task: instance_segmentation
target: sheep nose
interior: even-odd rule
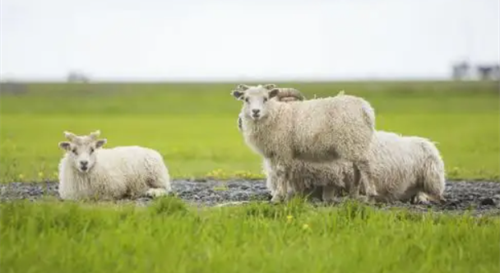
[[[80,161],[81,166],[86,167],[88,165],[88,161]]]
[[[254,115],[259,114],[260,110],[258,109],[253,109],[252,111]]]

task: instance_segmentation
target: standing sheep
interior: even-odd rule
[[[369,153],[369,157],[373,171],[375,185],[381,201],[406,201],[410,200],[415,203],[444,202],[443,194],[445,187],[445,170],[444,163],[436,146],[429,140],[421,137],[401,136],[394,133],[382,131],[376,131],[374,143]],[[330,201],[342,191],[346,189],[348,184],[354,180],[353,165],[343,159],[332,163],[320,163],[294,160],[292,171],[290,175],[290,183],[293,187],[292,192],[296,194],[307,195],[320,193],[324,201]],[[274,196],[277,189],[276,181],[277,179],[275,170],[270,165],[269,159],[263,158],[263,170],[267,178],[266,183],[268,188]],[[280,92],[276,98],[281,101],[305,100],[305,96],[295,89],[288,89],[280,88]],[[337,95],[344,95],[343,90]],[[238,116],[239,125],[242,117]],[[237,129],[241,131],[241,126]]]
[[[279,186],[272,201],[277,201],[285,197],[290,182],[289,177],[293,169],[293,160],[299,160],[311,162],[331,162],[341,159],[352,162],[357,177],[349,187],[350,196],[355,198],[359,195],[360,184],[364,187],[364,191],[368,197],[376,197],[377,193],[372,181],[370,168],[367,153],[371,144],[375,129],[375,116],[374,111],[370,104],[362,98],[346,95],[302,101],[292,101],[285,103],[270,99],[278,95],[280,89],[262,85],[254,86],[239,85],[237,90],[233,90],[232,94],[236,99],[244,101],[241,113],[241,128],[244,139],[248,146],[255,152],[268,159],[278,178],[277,185]]]
[[[375,185],[379,195],[378,200],[387,202],[398,201],[407,201],[411,200],[416,203],[426,203],[430,201],[441,203],[446,201],[443,195],[445,188],[445,166],[438,149],[431,141],[423,137],[409,136],[402,136],[391,132],[377,131],[375,135],[374,142],[369,153],[369,159]],[[343,187],[354,181],[355,175],[351,164],[345,161],[339,161],[326,168],[319,169],[318,176],[325,177],[335,173],[344,181],[344,186],[341,183],[332,183],[323,188],[323,197],[325,201],[331,200],[338,192],[339,188],[332,187],[331,185]]]
[[[170,177],[161,155],[154,150],[137,146],[126,146],[107,149],[101,147],[108,141],[104,139],[97,139],[101,131],[95,131],[89,135],[79,136],[69,132],[65,132],[65,136],[69,141],[60,142],[58,146],[66,152],[59,165],[59,194],[63,200],[76,200],[96,198],[102,200],[114,200],[129,197],[149,196],[154,197],[165,195],[171,192]]]
[[[266,186],[270,191],[273,198],[276,194],[278,186],[276,182],[277,180],[276,173],[271,167],[269,158],[264,158],[262,165],[263,172],[266,177]],[[285,102],[300,100],[304,100],[305,96],[298,90],[293,88],[286,88],[280,87],[278,93],[275,97],[270,99]],[[317,187],[309,187],[305,186],[303,193],[304,195],[309,196],[316,197],[318,194]],[[238,116],[237,122],[238,130],[242,132],[242,116],[241,112]],[[276,88],[276,84],[268,84],[264,86],[268,89]],[[308,164],[316,164],[314,163],[305,163]],[[295,166],[293,169],[297,169]]]

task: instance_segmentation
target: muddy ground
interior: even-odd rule
[[[229,202],[258,200],[263,201],[270,201],[270,194],[266,188],[264,180],[255,180],[251,181],[238,179],[224,181],[206,180],[176,180],[172,181],[172,188],[177,195],[188,203],[193,203],[198,205],[211,206],[226,204]],[[487,214],[500,215],[500,182],[474,181],[448,181],[446,186],[445,195],[447,202],[443,205],[414,205],[406,203],[397,203],[383,206],[398,207],[405,207],[421,211],[431,209],[446,212],[460,212],[472,210],[474,214],[479,215]],[[57,182],[47,182],[27,183],[14,182],[0,185],[0,201],[19,199],[27,199],[35,201],[46,196],[58,197],[57,191],[58,187]],[[134,201],[141,205],[146,205],[152,200],[147,198],[141,198]]]

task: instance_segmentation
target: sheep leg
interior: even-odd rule
[[[371,174],[370,166],[367,160],[361,160],[354,163],[355,173],[355,180],[357,180],[358,192],[359,194],[359,187],[362,186],[364,190],[366,198],[371,201],[377,201],[379,196],[375,187],[373,183],[373,178]]]
[[[318,199],[322,200],[323,188],[323,186],[313,186],[310,188],[306,188],[308,189],[304,190],[304,194],[307,200],[312,201],[316,200],[314,199]]]
[[[276,164],[275,167],[275,179],[276,177],[275,189],[273,197],[272,196],[271,202],[275,203],[283,201],[289,199],[288,192],[288,185],[286,168],[280,164]]]
[[[284,179],[280,176],[282,175],[277,175],[276,187],[272,198],[271,201],[273,203],[278,203],[284,201],[285,197],[285,196],[287,193],[286,185],[284,185]]]
[[[354,178],[352,182],[348,186],[348,194],[350,198],[354,199],[358,199],[360,190],[360,187],[361,173],[356,164],[353,164],[354,172]]]
[[[333,202],[337,196],[338,192],[336,187],[332,185],[325,185],[327,186],[323,186],[322,197],[322,201],[326,203],[333,203]]]
[[[413,204],[417,204],[430,205],[431,203],[435,203],[442,204],[446,203],[446,199],[440,196],[436,197],[433,196],[425,193],[423,192],[419,192],[412,198],[412,202]]]
[[[168,191],[164,188],[151,188],[146,191],[145,195],[152,198],[155,198],[163,196],[168,195]]]

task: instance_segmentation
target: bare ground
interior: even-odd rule
[[[270,195],[265,186],[265,180],[249,180],[235,179],[223,181],[211,180],[177,180],[172,181],[172,188],[176,195],[188,203],[205,206],[218,206],[235,202],[238,203],[255,200],[270,201]],[[446,204],[442,205],[414,205],[402,202],[380,205],[384,207],[404,207],[419,211],[426,211],[430,209],[443,212],[460,212],[471,211],[475,215],[500,215],[500,182],[478,181],[448,181],[445,192]],[[30,183],[20,182],[13,182],[0,185],[0,201],[27,199],[35,201],[45,197],[59,198],[57,191],[58,186],[56,181]],[[148,198],[139,198],[136,202],[141,205],[146,205],[152,200]]]

